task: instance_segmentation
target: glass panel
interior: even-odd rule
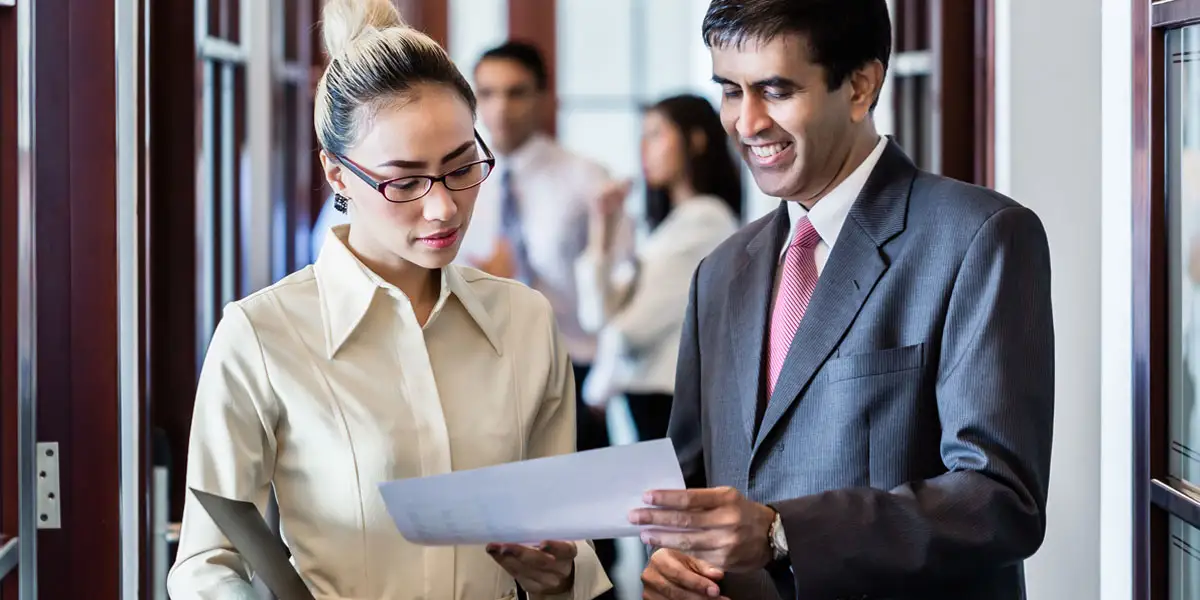
[[[690,91],[694,83],[690,78],[693,72],[690,63],[694,56],[691,42],[700,36],[703,14],[689,10],[689,4],[696,4],[690,0],[655,0],[635,3],[639,28],[634,37],[635,43],[652,47],[639,49],[638,55],[644,60],[634,60],[635,75],[639,89],[644,93],[643,101],[650,103],[666,96]]]
[[[1192,600],[1200,597],[1200,531],[1181,519],[1171,516],[1170,522],[1169,575],[1171,600]]]
[[[634,16],[632,0],[561,0],[557,5],[557,59],[559,63],[557,71],[557,91],[560,96],[582,95],[587,96],[631,96],[634,90],[633,63],[633,42]]]
[[[580,154],[597,160],[616,177],[640,177],[640,157],[639,152],[641,128],[641,113],[631,108],[626,110],[602,111],[560,110],[558,117],[559,139],[564,146]]]
[[[1171,384],[1170,427],[1171,442],[1170,469],[1172,474],[1195,484],[1200,482],[1200,405],[1197,401],[1200,390],[1200,25],[1169,32],[1167,38],[1166,108],[1167,140],[1166,148],[1168,216],[1170,241],[1171,331],[1174,335],[1170,345]]]
[[[453,60],[464,74],[471,75],[481,54],[491,48],[504,42],[508,35],[508,4],[506,0],[449,0],[448,6],[449,16],[449,51]]]

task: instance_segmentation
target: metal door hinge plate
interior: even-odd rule
[[[59,446],[57,442],[39,442],[37,446],[37,529],[61,529],[61,504],[59,470]]]

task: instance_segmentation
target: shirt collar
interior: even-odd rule
[[[866,183],[888,144],[888,137],[881,136],[879,141],[867,158],[844,180],[819,201],[809,210],[798,202],[787,202],[790,225],[788,241],[795,235],[796,228],[800,219],[807,216],[822,240],[831,251],[834,246],[850,210]],[[784,243],[781,252],[781,257],[790,244]]]
[[[369,269],[346,246],[350,225],[340,225],[332,228],[327,236],[319,256],[314,266],[325,333],[327,357],[333,359],[342,346],[346,344],[367,313],[379,291],[407,302],[403,293]],[[450,296],[456,297],[476,324],[482,331],[497,354],[501,353],[500,338],[493,318],[454,264],[440,269],[441,284],[438,299],[426,324],[426,328],[438,318]]]

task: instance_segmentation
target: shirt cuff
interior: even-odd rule
[[[548,595],[531,594],[531,599],[542,600],[592,600],[613,587],[603,570],[591,544],[586,541],[575,542],[577,549],[577,555],[574,562],[575,569],[574,582],[571,590],[562,594]]]

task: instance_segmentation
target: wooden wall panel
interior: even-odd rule
[[[975,182],[977,140],[983,133],[976,118],[976,66],[974,50],[975,44],[975,3],[961,0],[943,0],[932,3],[932,28],[934,32],[933,47],[938,60],[935,66],[935,102],[940,134],[940,169],[942,175],[963,181]]]
[[[556,38],[557,0],[508,0],[508,15],[509,39],[531,43],[539,48],[545,60],[549,77],[547,97],[549,101],[545,103],[543,119],[543,130],[552,135],[556,133],[557,115],[557,102],[555,98],[556,82],[556,55],[557,45]]]
[[[448,47],[449,36],[448,13],[448,0],[394,0],[400,10],[403,17],[408,24],[424,32],[444,47]]]
[[[149,358],[147,389],[154,426],[164,433],[169,447],[171,472],[170,520],[179,521],[182,517],[187,446],[197,378],[196,210],[198,77],[195,55],[194,11],[190,4],[151,2],[150,7],[151,38],[149,99],[150,109],[149,140],[154,150],[148,161],[149,178],[148,233],[146,244],[148,256],[147,344],[144,350]]]
[[[18,460],[17,433],[17,260],[17,136],[16,10],[0,8],[0,534],[16,535],[18,528],[17,468]],[[14,574],[0,582],[0,600],[16,600],[18,578]]]
[[[975,0],[974,45],[974,90],[975,148],[974,183],[988,187],[994,187],[995,181],[995,3],[991,0]]]
[[[116,213],[115,36],[114,3],[39,0],[34,22],[37,98],[33,127],[35,154],[36,231],[38,439],[60,443],[61,529],[40,531],[38,544],[39,598],[116,599],[120,585],[118,369]]]

